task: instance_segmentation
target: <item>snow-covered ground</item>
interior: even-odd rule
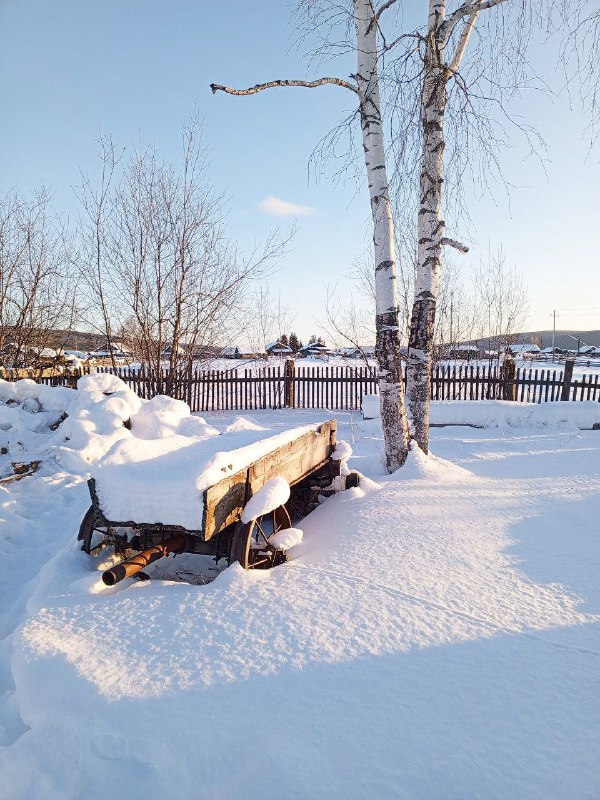
[[[169,406],[145,412],[125,389],[106,398],[90,380],[86,392],[35,389],[24,383],[16,396],[1,383],[0,424],[6,454],[0,456],[0,475],[8,472],[9,462],[42,456],[42,469],[28,478],[0,486],[0,794],[2,800],[156,799],[407,798],[415,799],[596,800],[600,797],[600,431],[578,429],[600,419],[600,404],[560,404],[563,413],[506,411],[507,404],[467,403],[484,428],[445,427],[432,430],[432,457],[413,451],[405,468],[390,477],[383,472],[379,420],[362,421],[357,415],[337,414],[340,437],[353,445],[349,466],[365,476],[360,486],[330,498],[301,523],[304,540],[290,552],[291,561],[269,572],[244,572],[234,564],[205,586],[170,580],[126,581],[108,590],[99,579],[104,561],[81,553],[75,535],[89,501],[84,478],[112,446],[116,450],[134,438],[150,442],[184,435],[196,442],[212,427],[231,443],[262,427],[267,437],[332,416],[318,411],[271,411],[206,417],[207,427]],[[181,559],[188,567],[194,556],[157,563],[155,574],[176,576]],[[128,431],[121,422],[130,415],[139,420]],[[66,408],[70,416],[52,430]],[[208,561],[196,557],[202,572]]]

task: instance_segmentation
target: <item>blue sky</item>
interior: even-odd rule
[[[78,206],[73,191],[79,180],[79,170],[94,173],[98,133],[110,134],[119,145],[154,142],[165,159],[178,157],[182,128],[196,109],[204,121],[204,135],[211,162],[210,175],[216,187],[228,196],[230,234],[247,248],[263,238],[274,224],[287,228],[295,216],[276,216],[277,203],[264,201],[269,196],[316,211],[299,217],[293,247],[271,282],[296,316],[294,326],[303,338],[315,330],[322,316],[326,285],[344,284],[351,262],[370,242],[369,209],[365,187],[350,182],[341,186],[310,174],[307,165],[313,147],[352,106],[353,96],[332,86],[318,90],[276,90],[245,99],[210,94],[209,82],[241,86],[280,77],[313,77],[324,72],[348,75],[352,61],[314,71],[293,44],[292,6],[272,0],[257,3],[196,0],[86,0],[2,0],[0,7],[0,65],[3,120],[0,154],[0,190],[31,191],[42,182],[53,190],[56,208],[74,215]],[[545,170],[518,147],[502,155],[506,179],[517,187],[508,196],[499,188],[495,199],[472,197],[473,234],[470,255],[460,261],[465,273],[491,248],[503,245],[508,261],[523,271],[532,299],[530,326],[536,329],[551,326],[551,309],[559,309],[558,328],[600,329],[600,280],[596,261],[599,243],[597,187],[600,178],[599,151],[588,153],[584,116],[571,106],[564,92],[556,98],[533,96],[523,104],[523,114],[541,130],[551,149]],[[532,56],[551,80],[557,60],[550,46],[537,45]]]

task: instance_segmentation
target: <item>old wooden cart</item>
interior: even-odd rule
[[[111,586],[126,577],[133,576],[158,559],[170,554],[191,553],[213,556],[216,561],[225,557],[231,562],[238,561],[245,568],[270,568],[286,561],[286,551],[270,543],[275,534],[287,528],[317,505],[319,497],[358,483],[357,473],[341,477],[341,462],[331,458],[336,448],[337,420],[330,420],[274,449],[237,472],[227,475],[203,492],[203,506],[198,515],[201,526],[194,530],[175,525],[145,521],[126,520],[118,521],[107,518],[102,509],[93,477],[88,482],[92,503],[81,524],[78,537],[85,552],[92,554],[107,546],[112,546],[125,560],[103,573],[103,581]],[[242,523],[241,516],[246,503],[266,482],[278,476],[285,478],[292,489],[289,502],[258,518]]]

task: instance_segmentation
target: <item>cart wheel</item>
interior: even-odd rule
[[[78,540],[82,542],[81,550],[88,554],[104,545],[109,531],[104,527],[98,527],[96,524],[96,519],[93,506],[90,506],[83,519],[79,529]]]
[[[247,523],[238,523],[233,534],[230,555],[230,563],[238,561],[244,569],[267,569],[285,562],[286,558],[285,552],[277,549],[269,544],[269,539],[277,532],[291,527],[291,521],[287,509],[282,505],[273,511],[254,519]]]

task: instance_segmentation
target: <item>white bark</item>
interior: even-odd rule
[[[360,116],[374,230],[373,235],[376,284],[376,349],[382,423],[388,472],[393,472],[405,462],[408,451],[408,424],[404,399],[404,390],[400,365],[400,344],[393,222],[388,186],[378,80],[377,30],[372,0],[354,0],[354,11],[357,46],[357,70],[356,79],[360,104]]]
[[[445,146],[444,125],[448,81],[458,71],[471,35],[481,12],[501,4],[507,0],[468,0],[460,6],[446,20],[446,0],[428,0],[428,30],[421,99],[422,142],[418,228],[417,274],[409,340],[409,353],[407,369],[407,397],[409,404],[411,423],[411,434],[424,452],[428,452],[429,440],[429,415],[431,392],[431,379],[436,305],[439,291],[442,247],[448,245],[466,253],[467,247],[445,236],[445,225],[442,215],[443,158]],[[452,53],[446,55],[452,33],[458,25],[463,25]]]
[[[437,35],[445,17],[445,0],[430,0],[428,35],[421,102],[422,136],[422,150],[420,180],[420,201],[418,217],[418,235],[417,268],[409,345],[407,388],[413,436],[423,451],[428,453],[429,437],[429,416],[435,315],[440,279],[441,256],[445,227],[441,212],[441,192],[443,176],[444,120],[447,81],[450,74],[444,60],[444,48]]]
[[[219,91],[240,96],[255,94],[266,89],[282,87],[296,87],[315,88],[329,83],[353,91],[359,98],[360,117],[373,220],[376,285],[376,352],[378,363],[378,379],[387,469],[391,473],[403,465],[408,453],[409,433],[400,363],[400,342],[393,224],[385,160],[385,153],[379,94],[377,41],[378,29],[377,19],[372,0],[354,0],[354,17],[356,36],[357,67],[356,84],[336,78],[328,77],[313,81],[295,80],[278,80],[256,85],[246,89],[236,89],[218,84],[211,84],[212,93]],[[391,6],[395,0],[390,0],[381,7],[380,12]]]

